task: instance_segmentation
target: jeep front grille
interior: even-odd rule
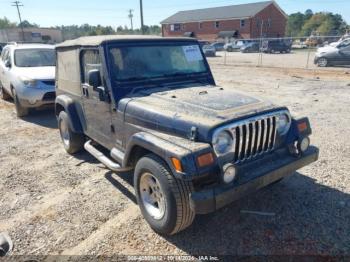
[[[231,132],[234,138],[234,143],[233,147],[234,153],[234,162],[240,162],[268,152],[273,150],[275,145],[276,135],[276,130],[277,116],[263,116],[260,118],[256,118],[253,120],[249,120],[242,122],[235,126],[231,127]]]

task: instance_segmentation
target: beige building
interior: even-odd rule
[[[57,29],[47,28],[25,28],[23,29],[24,33],[24,42],[45,43],[59,43],[63,41],[62,33],[61,30]],[[23,34],[21,28],[11,28],[9,29],[4,29],[0,30],[0,42],[4,43],[11,42],[23,42]]]

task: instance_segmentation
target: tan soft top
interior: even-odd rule
[[[71,40],[68,40],[60,44],[56,45],[56,48],[70,47],[77,46],[98,46],[105,42],[112,41],[128,41],[132,40],[132,41],[155,40],[169,41],[174,40],[183,40],[185,41],[194,40],[193,38],[179,37],[171,37],[173,38],[168,37],[164,37],[149,35],[101,35],[97,36],[86,36]]]

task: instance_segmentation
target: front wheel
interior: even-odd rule
[[[17,117],[23,117],[28,115],[29,113],[29,108],[27,108],[21,105],[20,101],[16,93],[15,89],[12,90],[15,105],[16,113]]]
[[[317,64],[319,67],[327,67],[328,65],[328,60],[326,58],[322,57],[318,59]]]
[[[134,185],[138,204],[145,219],[154,231],[161,234],[169,235],[173,235],[190,226],[194,220],[195,214],[190,208],[189,196],[193,189],[192,183],[183,181],[175,178],[172,174],[167,165],[163,160],[155,155],[151,154],[144,157],[139,160],[136,166],[134,174]]]
[[[60,133],[61,139],[63,143],[65,149],[69,154],[73,154],[78,152],[82,150],[84,145],[85,139],[84,135],[77,133],[76,133],[71,129],[69,121],[69,117],[65,111],[61,111],[58,118],[58,126]]]

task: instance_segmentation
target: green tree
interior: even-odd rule
[[[5,18],[0,18],[0,29],[11,28],[12,28],[16,27],[16,23],[11,22],[8,18],[4,17]]]
[[[292,37],[297,36],[299,35],[302,28],[305,22],[306,16],[303,14],[299,12],[290,15],[287,22],[287,35]]]

